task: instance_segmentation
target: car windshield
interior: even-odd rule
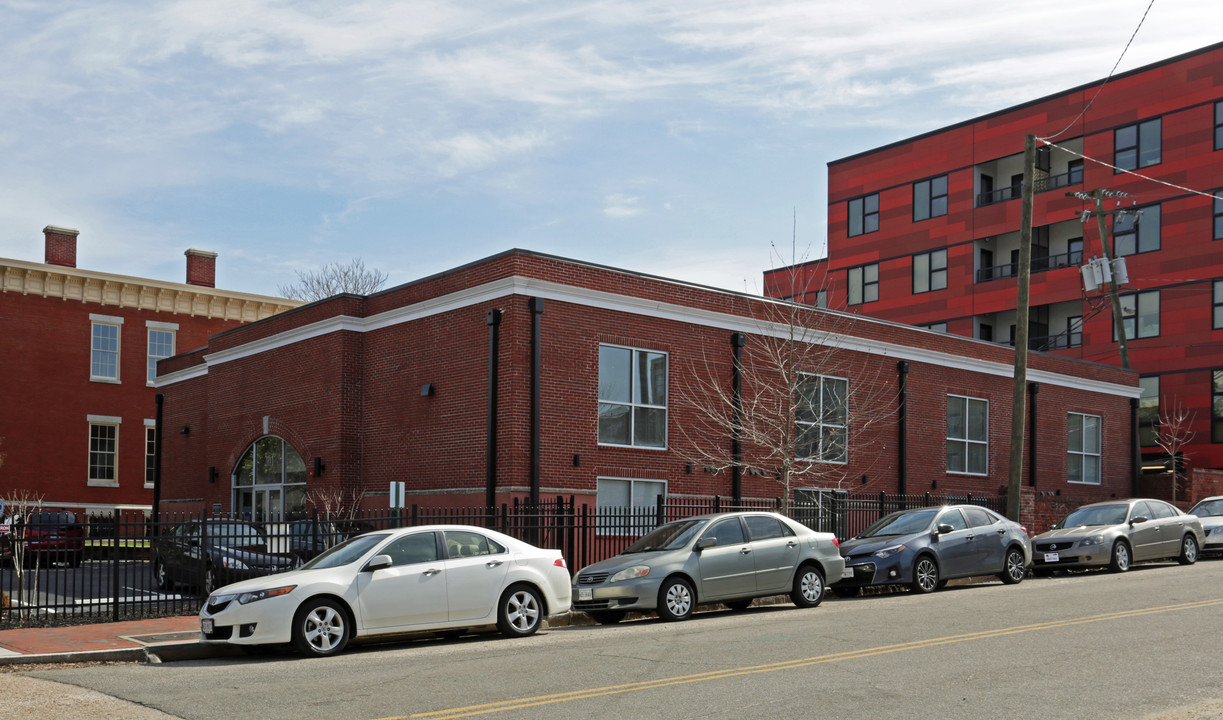
[[[1201,517],[1223,516],[1223,499],[1215,499],[1201,502],[1188,512],[1188,513]]]
[[[913,534],[927,529],[938,510],[936,507],[924,510],[894,513],[881,519],[859,534],[858,538],[865,538]]]
[[[57,526],[70,524],[72,522],[70,514],[65,512],[45,512],[41,513],[34,513],[29,516],[29,524],[33,526]]]
[[[257,545],[266,544],[266,537],[259,529],[251,525],[238,523],[214,524],[209,523],[205,528],[205,532],[209,541],[216,545],[227,547],[246,547]]]
[[[330,568],[338,567],[355,562],[364,556],[372,547],[385,540],[388,536],[382,533],[357,536],[334,546],[303,565],[301,569]]]
[[[708,521],[688,519],[667,524],[652,531],[629,546],[622,554],[637,553],[677,549],[686,545]]]
[[[1129,508],[1127,504],[1086,507],[1076,510],[1067,516],[1059,527],[1066,528],[1085,526],[1103,526],[1120,524],[1124,522]]]

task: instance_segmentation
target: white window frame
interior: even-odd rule
[[[156,421],[153,419],[144,419],[145,437],[145,464],[144,487],[151,490],[155,485],[153,476],[156,459]]]
[[[596,437],[600,446],[613,447],[628,447],[651,450],[667,450],[669,445],[670,358],[668,352],[659,350],[607,343],[600,343],[598,349],[601,357],[604,348],[608,348],[629,351],[630,355],[630,382],[628,402],[604,399],[602,395],[602,388],[597,389],[599,411],[604,405],[628,408],[629,426],[629,443],[604,442],[600,437],[596,428]],[[659,405],[636,401],[638,376],[631,370],[635,367],[639,352],[663,356],[665,363],[666,380],[664,384],[664,404]],[[663,436],[661,445],[640,444],[636,442],[636,417],[638,409],[651,410],[661,410],[663,414]],[[600,358],[598,373],[601,378],[602,369]]]
[[[113,383],[117,384],[121,382],[122,336],[122,326],[125,318],[91,313],[89,317],[91,322],[90,363],[90,380],[94,382]],[[114,375],[97,375],[97,358],[98,354],[113,355]],[[114,348],[98,348],[98,331],[100,327],[114,328]]]
[[[952,443],[960,443],[964,445],[964,469],[952,469],[948,460],[947,473],[978,476],[989,476],[989,399],[948,393],[947,398],[947,411],[949,415],[952,399],[964,401],[964,437],[959,438],[951,436],[949,426],[946,435],[947,450],[949,450]],[[970,424],[968,420],[970,416],[969,407],[972,402],[984,403],[985,434],[983,440],[968,437]],[[969,447],[975,445],[983,447],[985,453],[984,472],[973,472],[969,470]]]
[[[88,415],[87,474],[87,485],[99,487],[119,487],[119,469],[118,465],[120,425],[122,421],[121,417],[94,415]],[[94,457],[94,429],[103,427],[113,428],[113,448],[108,451],[97,451],[110,457],[111,478],[94,478],[94,471],[95,466]]]
[[[1071,484],[1094,485],[1101,485],[1102,463],[1102,443],[1103,429],[1102,416],[1077,412],[1069,412],[1067,418],[1067,482]],[[1096,471],[1094,479],[1088,479],[1072,480],[1070,476],[1070,463],[1077,461],[1079,466],[1079,478],[1086,478],[1085,467],[1085,460],[1089,457],[1096,457]],[[1086,448],[1086,434],[1084,430],[1086,418],[1095,418],[1097,430],[1095,439],[1097,444],[1093,453]],[[1080,435],[1083,441],[1083,449],[1077,450],[1071,449],[1069,440],[1072,418],[1079,418]]]
[[[596,535],[622,535],[627,528],[627,535],[643,535],[657,527],[657,515],[638,511],[643,508],[653,510],[657,505],[657,496],[667,498],[668,484],[666,480],[610,476],[598,476],[596,480]],[[629,506],[601,502],[601,491],[605,483],[628,483]],[[603,508],[614,508],[620,511],[630,507],[632,517],[626,521],[612,521],[599,511]],[[638,502],[637,487],[639,485],[661,485],[661,493],[652,495],[649,502]],[[621,517],[618,513],[617,520]]]
[[[178,324],[153,321],[146,321],[147,374],[146,379],[147,385],[153,386],[156,376],[156,364],[158,360],[173,356],[176,352]],[[154,353],[154,344],[153,337],[154,333],[168,333],[170,337],[169,353],[164,355]]]
[[[816,419],[812,421],[800,420],[798,411],[804,397],[800,391],[796,400],[796,411],[795,416],[796,430],[795,454],[797,460],[833,464],[848,464],[849,444],[849,378],[811,373],[799,373],[800,378],[817,378],[819,382],[819,396],[815,401],[815,408],[812,414]],[[845,386],[844,407],[843,412],[845,423],[828,422],[822,413],[823,401],[826,385],[828,381],[835,382],[843,382]],[[829,459],[825,457],[826,451],[823,446],[824,428],[838,429],[844,432],[845,440],[843,455],[840,459]],[[818,456],[799,456],[800,444],[796,441],[802,434],[800,430],[807,427],[816,429],[820,438]]]

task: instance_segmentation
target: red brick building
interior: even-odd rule
[[[1126,193],[1107,202],[1105,210],[1141,210],[1141,214],[1109,215],[1107,224],[1118,254],[1125,259],[1129,280],[1119,289],[1131,363],[1142,377],[1141,424],[1144,465],[1159,472],[1169,457],[1154,442],[1162,409],[1167,416],[1179,407],[1192,414],[1193,441],[1182,450],[1189,467],[1223,468],[1223,250],[1223,200],[1218,199],[1223,182],[1223,43],[1148,66],[829,163],[828,256],[822,260],[766,273],[765,293],[1003,344],[1014,344],[1024,136],[1048,137],[1054,146],[1038,144],[1034,202],[1029,333],[1031,348],[1089,361],[1120,364],[1107,285],[1086,291],[1080,267],[1103,252],[1095,218],[1082,219],[1095,204],[1069,194],[1099,189]]]
[[[89,271],[76,267],[77,230],[48,226],[45,230],[45,263],[0,258],[0,394],[5,410],[0,416],[0,451],[6,456],[0,471],[0,499],[8,502],[21,493],[48,506],[98,512],[118,509],[150,509],[152,504],[156,408],[152,380],[157,360],[206,343],[209,336],[299,305],[297,301],[219,290],[214,287],[216,252],[186,250],[186,284]]]
[[[580,502],[604,505],[652,504],[659,495],[780,496],[779,459],[765,456],[765,446],[743,441],[741,473],[702,460],[732,451],[732,433],[706,423],[701,409],[714,393],[733,396],[736,353],[740,353],[740,396],[760,397],[750,379],[768,345],[798,330],[815,330],[802,345],[830,350],[803,366],[799,427],[808,442],[797,451],[817,472],[794,481],[796,485],[878,492],[997,494],[1008,480],[1013,350],[1002,345],[516,250],[366,297],[341,295],[215,335],[203,347],[161,362],[156,386],[163,395],[162,509],[262,514],[308,510],[309,490],[362,490],[367,508],[386,507],[389,482],[404,482],[411,503],[480,505],[533,496],[576,495]],[[1133,477],[1135,373],[1108,366],[1034,353],[1029,378],[1041,388],[1032,401],[1031,454],[1041,483],[1028,494],[1059,496],[1066,490],[1068,458],[1097,482],[1074,491],[1085,500],[1128,494]]]

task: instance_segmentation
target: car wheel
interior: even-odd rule
[[[842,587],[833,586],[831,589],[832,593],[838,597],[843,598],[850,598],[860,596],[861,588],[856,586]]]
[[[693,591],[688,582],[680,578],[673,578],[664,582],[659,592],[657,607],[659,618],[665,621],[675,621],[687,619],[693,612],[695,605],[695,599]]]
[[[214,567],[210,564],[205,568],[202,586],[203,593],[210,596],[217,587],[217,581]]]
[[[913,573],[913,580],[910,586],[912,591],[916,593],[929,593],[935,591],[939,585],[939,570],[937,564],[930,555],[921,555],[915,562]]]
[[[524,637],[535,633],[543,622],[543,603],[536,588],[526,585],[518,585],[510,588],[502,595],[499,605],[497,627],[505,635],[511,637]]]
[[[1130,553],[1129,546],[1123,541],[1119,540],[1114,543],[1111,554],[1110,570],[1117,573],[1126,572],[1130,566]]]
[[[1019,548],[1012,547],[1007,550],[1003,572],[999,576],[1002,581],[1007,584],[1018,584],[1023,580],[1027,572],[1024,554]]]
[[[794,579],[790,597],[795,605],[802,608],[816,607],[822,601],[826,587],[823,576],[817,567],[810,565],[804,565],[799,570]]]
[[[1199,548],[1195,537],[1190,534],[1186,534],[1182,540],[1181,549],[1178,560],[1183,565],[1189,565],[1193,564],[1197,561],[1199,554]]]
[[[742,599],[740,600],[736,600],[724,601],[723,604],[732,611],[738,612],[746,610],[752,603],[752,599]]]
[[[73,554],[71,558],[70,563],[73,568],[78,568],[82,565],[83,561],[83,551],[81,551]]]
[[[303,654],[315,657],[325,657],[340,653],[346,646],[350,637],[350,631],[345,611],[334,599],[318,598],[305,603],[296,613],[292,630],[292,640],[296,649]]]
[[[158,589],[165,592],[171,592],[174,588],[174,581],[170,579],[164,563],[160,560],[155,559],[153,569],[154,580]]]
[[[603,611],[593,612],[587,612],[587,614],[600,625],[613,625],[619,623],[627,614],[623,611]]]

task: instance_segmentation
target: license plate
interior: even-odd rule
[[[201,628],[203,633],[208,634],[212,633],[214,629],[214,620],[211,618],[203,618],[201,621]]]
[[[593,599],[593,589],[589,588],[578,588],[578,601],[588,601]]]
[[[845,567],[842,572],[842,579],[852,578],[854,575],[854,569],[851,567]]]
[[[1053,552],[1045,552],[1044,555],[1044,562],[1049,563],[1059,562],[1060,558],[1059,553]]]

